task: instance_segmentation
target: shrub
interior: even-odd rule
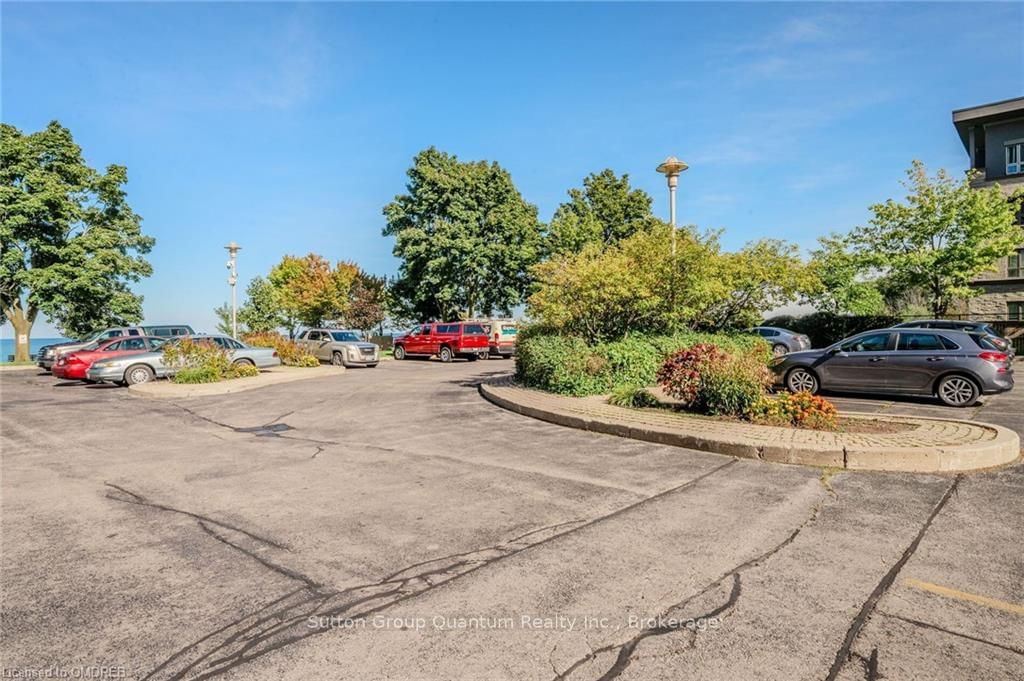
[[[676,352],[665,360],[657,375],[659,385],[669,394],[691,409],[705,414],[740,416],[748,414],[761,399],[766,389],[771,384],[771,376],[761,352],[740,350],[730,354],[710,343],[700,343]]]
[[[756,355],[766,362],[770,357],[770,348],[760,337],[746,334],[734,335],[687,332],[666,336],[649,336],[630,334],[617,341],[589,345],[581,338],[556,334],[538,325],[523,327],[517,338],[517,377],[526,385],[553,392],[581,396],[607,393],[617,386],[649,386],[655,384],[657,371],[667,356],[680,349],[700,343],[712,343],[728,352],[739,352]]]
[[[638,387],[631,385],[619,385],[614,388],[608,398],[608,403],[618,406],[635,408],[656,407],[660,404],[656,398],[644,387]]]
[[[306,367],[319,366],[319,360],[295,342],[277,333],[271,332],[255,332],[242,334],[242,340],[249,345],[255,347],[273,347],[277,352],[282,364],[289,366]]]
[[[240,364],[234,365],[232,371],[232,377],[236,378],[253,377],[260,375],[260,371],[255,365],[244,363]]]
[[[206,372],[192,372],[196,375],[216,376],[209,380],[217,380],[228,375],[231,370],[231,362],[227,352],[221,347],[213,342],[202,340],[197,341],[186,337],[174,342],[168,343],[163,346],[162,355],[164,363],[170,367],[182,370],[189,369],[202,369]],[[191,381],[193,382],[211,382],[209,381]],[[186,378],[179,382],[186,382]]]
[[[172,378],[173,383],[186,384],[211,383],[223,380],[225,377],[217,371],[216,367],[208,366],[201,366],[197,367],[186,367],[177,372]]]
[[[303,367],[307,368],[320,366],[320,362],[318,358],[309,354],[305,354],[289,364],[291,366]]]
[[[711,366],[726,361],[729,356],[714,345],[709,343],[699,343],[691,347],[680,350],[667,358],[657,372],[656,377],[658,383],[667,394],[689,405],[696,401],[703,377],[707,374]]]
[[[829,312],[817,312],[799,317],[786,315],[773,317],[764,321],[765,325],[785,328],[795,332],[805,334],[811,339],[812,347],[825,347],[852,335],[865,331],[893,326],[901,321],[900,317],[888,315],[841,315]]]
[[[822,397],[803,391],[796,393],[786,393],[773,398],[765,396],[755,404],[750,414],[751,420],[768,424],[794,426],[822,430],[834,430],[837,426],[838,411],[832,403]]]
[[[538,335],[525,339],[517,338],[517,355],[516,360],[517,376],[525,385],[557,393],[581,396],[606,392],[611,386],[607,370],[607,361],[601,361],[592,348],[579,338],[553,335]]]

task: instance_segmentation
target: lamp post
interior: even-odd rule
[[[237,262],[237,252],[242,249],[236,242],[232,241],[224,248],[229,251],[229,259],[226,265],[229,272],[228,282],[231,287],[232,309],[232,315],[231,319],[232,325],[232,337],[237,338],[237,298],[236,294],[237,274],[236,264]]]
[[[671,249],[672,255],[675,256],[676,250],[676,192],[679,174],[688,169],[688,165],[671,155],[656,168],[657,172],[664,174],[666,176],[669,190],[670,202]]]

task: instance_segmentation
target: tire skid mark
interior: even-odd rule
[[[253,540],[280,550],[291,550],[287,546],[271,539],[263,537],[224,521],[219,520],[194,512],[177,508],[151,501],[140,495],[114,483],[104,482],[104,485],[113,489],[120,494],[108,493],[107,498],[119,502],[137,505],[186,516],[209,525],[215,525],[227,530],[239,533]]]
[[[780,542],[762,553],[735,566],[701,589],[666,609],[660,615],[660,619],[675,619],[681,623],[676,626],[647,627],[625,642],[612,644],[592,650],[589,654],[578,659],[563,671],[555,675],[551,681],[572,681],[574,673],[594,662],[603,655],[614,654],[614,663],[600,676],[596,677],[597,681],[610,681],[621,675],[631,663],[636,649],[643,640],[650,637],[665,635],[680,631],[689,631],[695,639],[690,641],[692,649],[698,631],[684,626],[688,620],[698,621],[710,619],[724,615],[733,609],[742,593],[742,572],[761,565],[793,542],[804,528],[815,521],[824,505],[831,498],[826,495],[812,507],[810,516]],[[725,585],[731,579],[732,583],[729,595],[722,604],[705,613],[690,617],[684,617],[685,609],[696,600]],[[575,678],[582,679],[591,677],[582,673]]]
[[[509,557],[625,513],[647,503],[687,489],[736,463],[737,459],[730,460],[686,482],[596,518],[566,521],[528,531],[492,546],[436,558],[405,567],[373,583],[362,584],[338,590],[320,585],[304,575],[262,558],[200,523],[203,531],[265,566],[300,583],[301,587],[232,622],[180,649],[146,676],[146,680],[205,679],[217,676],[266,654],[318,634],[335,630],[328,626],[318,626],[324,618],[365,618],[397,604],[424,594],[445,584]],[[213,525],[225,526],[211,519]],[[192,517],[199,515],[185,512]]]
[[[886,573],[872,591],[858,613],[853,619],[841,646],[837,651],[834,661],[824,681],[835,681],[845,665],[852,657],[852,648],[862,630],[879,602],[894,582],[899,573],[916,551],[925,534],[948,501],[957,491],[964,474],[958,474],[934,506],[914,538],[900,557]],[[875,666],[877,671],[877,654],[874,654]]]

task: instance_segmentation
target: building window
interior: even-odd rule
[[[1024,172],[1024,163],[1022,163],[1022,155],[1024,155],[1024,142],[1019,140],[1015,140],[1005,145],[1006,171],[1007,174],[1018,174]]]
[[[1019,249],[1016,253],[1009,256],[1008,259],[1008,277],[1015,278],[1024,277],[1024,249]]]
[[[1008,317],[1010,321],[1024,321],[1024,301],[1020,301],[1016,302],[1007,302],[1008,312]]]

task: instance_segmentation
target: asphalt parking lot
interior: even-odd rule
[[[121,678],[487,680],[568,679],[1020,679],[1024,661],[1024,557],[1019,536],[1024,517],[1024,465],[964,476],[852,473],[743,460],[566,429],[506,412],[479,398],[476,381],[509,370],[509,361],[469,363],[401,362],[237,394],[171,403],[137,398],[122,389],[59,383],[30,371],[0,373],[2,416],[2,666],[5,679],[34,670],[106,669]],[[1022,401],[1013,393],[959,413],[1020,428]],[[837,398],[841,408],[891,412],[946,408],[913,402]]]

